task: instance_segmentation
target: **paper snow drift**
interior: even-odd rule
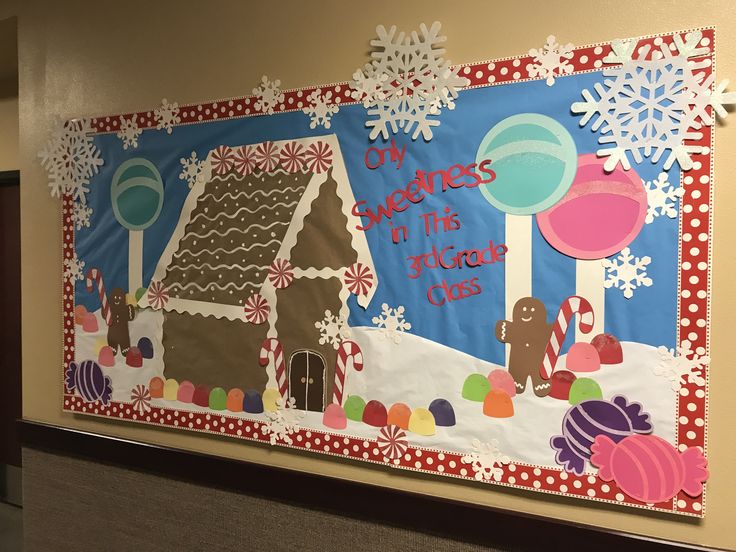
[[[715,30],[705,29],[576,47],[550,36],[543,47],[514,58],[455,66],[446,59],[438,22],[409,33],[378,27],[371,57],[346,83],[282,90],[280,80],[264,77],[249,97],[181,106],[167,100],[151,111],[63,122],[40,155],[52,192],[63,201],[64,409],[71,412],[213,434],[351,459],[388,467],[693,516],[705,515],[707,403],[714,117],[734,98],[714,76]],[[625,455],[637,449],[635,466]]]

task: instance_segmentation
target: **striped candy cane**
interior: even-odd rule
[[[86,288],[89,293],[94,292],[94,284],[97,284],[99,299],[100,299],[102,314],[108,326],[110,325],[112,320],[108,300],[105,291],[102,275],[99,269],[95,268],[91,268],[87,273],[86,280]]]
[[[579,314],[579,328],[582,333],[588,333],[593,329],[594,321],[594,312],[592,306],[585,298],[578,296],[571,296],[564,301],[559,309],[557,317],[553,327],[549,342],[546,347],[543,361],[540,367],[540,374],[545,379],[549,379],[554,371],[559,355],[560,349],[565,339],[566,333],[574,314]]]
[[[263,341],[260,353],[259,362],[261,366],[267,366],[269,362],[269,353],[273,356],[276,378],[279,392],[282,397],[286,398],[288,394],[288,381],[286,375],[286,369],[282,346],[278,339],[274,338],[267,338]]]
[[[348,358],[353,360],[353,368],[357,371],[362,371],[363,367],[363,357],[361,349],[355,341],[346,340],[341,343],[337,352],[335,375],[333,390],[333,403],[342,405],[347,365]]]

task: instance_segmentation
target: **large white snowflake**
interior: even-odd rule
[[[648,287],[654,282],[647,276],[646,267],[651,263],[651,259],[648,255],[641,258],[632,255],[630,249],[627,247],[622,250],[618,256],[612,259],[603,259],[602,262],[606,272],[606,279],[603,284],[605,288],[615,287],[623,291],[623,296],[628,299],[632,297],[636,288],[643,286]]]
[[[177,102],[169,103],[167,99],[164,98],[160,107],[156,108],[154,111],[154,116],[157,123],[157,130],[165,130],[169,135],[172,134],[173,127],[181,122],[181,119],[179,115],[180,110]]]
[[[554,35],[550,35],[547,39],[546,43],[541,49],[529,49],[529,55],[533,57],[533,62],[526,65],[526,69],[531,78],[545,78],[548,86],[554,85],[555,77],[573,73],[574,67],[569,61],[573,56],[573,52],[574,46],[570,43],[563,45],[558,44]]]
[[[710,363],[710,358],[707,356],[700,356],[691,350],[691,342],[687,340],[683,340],[680,347],[676,347],[676,355],[675,350],[660,346],[658,349],[660,360],[659,364],[653,367],[654,374],[667,378],[671,383],[672,389],[677,391],[682,384],[689,383],[699,386],[705,386],[706,382],[705,377],[705,369]]]
[[[331,103],[332,97],[332,91],[327,91],[323,95],[321,89],[317,88],[310,94],[307,97],[309,105],[302,111],[310,117],[310,128],[314,129],[318,126],[322,126],[326,129],[331,128],[331,117],[339,112],[339,104]]]
[[[510,460],[509,457],[501,453],[496,439],[492,439],[487,443],[483,443],[477,438],[472,440],[473,451],[463,456],[460,461],[464,464],[470,464],[475,474],[475,479],[479,481],[488,481],[492,479],[499,482],[503,474],[503,465],[508,464]]]
[[[395,308],[391,308],[387,303],[382,303],[382,311],[380,315],[372,318],[372,322],[380,329],[383,337],[392,339],[396,344],[400,343],[402,337],[402,333],[411,329],[411,324],[405,320],[404,315],[405,310],[404,306],[399,306]]]
[[[353,98],[363,102],[369,116],[366,126],[371,129],[369,137],[372,141],[380,135],[385,139],[403,129],[404,133],[411,133],[414,141],[420,134],[427,142],[433,137],[432,128],[440,124],[439,120],[428,118],[440,114],[442,108],[454,109],[454,102],[460,89],[468,85],[468,80],[458,75],[458,69],[451,69],[449,61],[442,58],[446,50],[438,46],[447,39],[439,34],[441,24],[435,21],[429,29],[424,24],[420,24],[420,33],[413,31],[409,36],[392,26],[388,31],[381,25],[376,30],[378,37],[370,42],[378,50],[371,53],[373,60],[362,69],[357,71],[351,84]]]
[[[350,328],[347,324],[346,318],[340,315],[333,315],[330,310],[326,310],[323,320],[315,322],[315,326],[320,332],[319,344],[331,344],[336,351],[339,347],[341,342],[351,336],[351,332]]]
[[[648,225],[653,222],[655,218],[666,215],[670,218],[676,218],[678,213],[677,206],[677,202],[683,196],[685,191],[679,184],[676,186],[671,184],[668,180],[668,176],[666,172],[661,172],[656,180],[648,181],[643,181],[644,186],[647,194],[648,207],[645,221]]]
[[[266,114],[273,114],[277,106],[284,101],[284,95],[280,88],[281,82],[278,78],[271,82],[267,76],[263,76],[259,87],[253,89],[253,93],[257,98],[254,107]]]
[[[270,443],[274,446],[279,440],[289,445],[294,444],[291,435],[300,431],[300,423],[303,417],[303,413],[295,408],[295,398],[291,397],[287,399],[277,399],[276,404],[278,408],[274,411],[266,411],[267,421],[262,424],[262,434],[269,435]]]
[[[134,148],[138,148],[138,139],[142,132],[142,129],[137,126],[135,115],[128,119],[119,116],[119,129],[116,135],[123,143],[123,149]]]
[[[89,190],[88,185],[92,176],[97,173],[104,162],[90,135],[93,131],[87,119],[67,121],[58,125],[44,149],[39,152],[41,164],[48,174],[50,187],[52,196],[60,196],[66,193],[72,194],[73,199],[86,203],[86,194]]]
[[[91,217],[93,213],[93,209],[78,201],[75,201],[73,205],[72,219],[76,229],[80,230],[84,227],[90,227]]]
[[[706,108],[711,105],[720,117],[727,116],[723,105],[736,103],[736,93],[723,93],[729,81],[724,81],[712,91],[715,74],[707,76],[704,70],[710,63],[709,59],[698,61],[689,59],[707,54],[710,48],[699,45],[702,38],[700,30],[681,36],[677,33],[673,38],[676,56],[664,40],[659,40],[659,49],[652,51],[648,44],[638,48],[635,41],[612,41],[613,53],[604,58],[605,62],[622,64],[603,71],[604,81],[593,86],[598,100],[586,89],[581,92],[585,101],[572,103],[572,112],[584,114],[579,125],[584,126],[595,117],[591,130],[600,131],[599,144],[610,146],[597,150],[598,156],[608,157],[603,168],[610,173],[619,162],[625,170],[631,169],[629,155],[638,164],[646,157],[655,163],[668,151],[663,167],[667,171],[676,161],[683,170],[689,170],[692,166],[690,155],[702,153],[705,146],[693,145],[692,141],[702,138],[701,127],[713,125],[713,119]],[[637,59],[631,59],[635,51],[639,51]]]
[[[180,158],[182,169],[180,173],[179,178],[186,181],[190,189],[196,184],[205,182],[209,175],[209,162],[207,159],[203,160],[198,159],[196,152],[192,151],[189,158]]]
[[[66,258],[63,263],[64,267],[63,275],[65,280],[71,280],[73,283],[77,280],[82,280],[84,277],[84,272],[85,262],[79,259],[75,251],[71,258]]]

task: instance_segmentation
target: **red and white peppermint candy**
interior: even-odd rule
[[[305,163],[305,151],[303,146],[297,142],[289,142],[282,147],[280,154],[280,161],[283,168],[290,173],[294,173],[302,171]]]
[[[147,297],[149,305],[156,310],[162,309],[167,303],[169,299],[169,294],[167,289],[161,281],[151,281],[147,291]]]
[[[279,160],[279,151],[277,146],[271,141],[260,143],[256,148],[255,153],[255,160],[258,167],[265,172],[271,172],[278,166]]]
[[[220,145],[211,153],[211,164],[213,172],[218,175],[224,175],[233,168],[235,159],[232,150],[229,146]]]
[[[361,263],[355,263],[346,270],[344,276],[344,281],[350,292],[356,295],[366,295],[373,285],[374,277],[369,267]]]
[[[247,321],[256,325],[261,324],[267,320],[268,315],[270,312],[270,307],[265,299],[259,294],[252,294],[246,301],[244,306],[245,316]]]
[[[256,164],[255,149],[251,146],[239,146],[234,152],[234,166],[236,171],[241,175],[245,176],[253,172],[258,164]]]
[[[289,286],[294,279],[293,268],[289,261],[285,259],[276,259],[271,265],[269,269],[268,278],[275,288],[279,289],[283,289]]]
[[[151,396],[148,387],[138,384],[131,392],[131,399],[133,407],[141,416],[151,410],[150,401],[151,403]]]
[[[332,165],[332,150],[329,144],[319,141],[309,146],[305,155],[306,159],[306,165],[309,171],[315,173],[322,173],[327,171]]]
[[[387,425],[380,430],[377,440],[377,447],[387,460],[392,460],[400,458],[406,453],[408,447],[408,440],[405,431],[398,426],[394,425]]]

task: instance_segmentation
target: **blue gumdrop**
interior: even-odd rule
[[[438,426],[445,426],[447,427],[456,425],[456,420],[454,410],[450,402],[445,399],[439,398],[432,401],[429,406],[429,410],[435,418],[435,424]]]
[[[264,409],[262,398],[260,394],[255,390],[250,389],[246,391],[244,395],[243,406],[243,411],[250,413],[262,413]]]
[[[150,339],[146,337],[142,337],[138,342],[137,346],[141,353],[142,357],[146,359],[150,359],[154,357],[154,352],[153,345]]]

